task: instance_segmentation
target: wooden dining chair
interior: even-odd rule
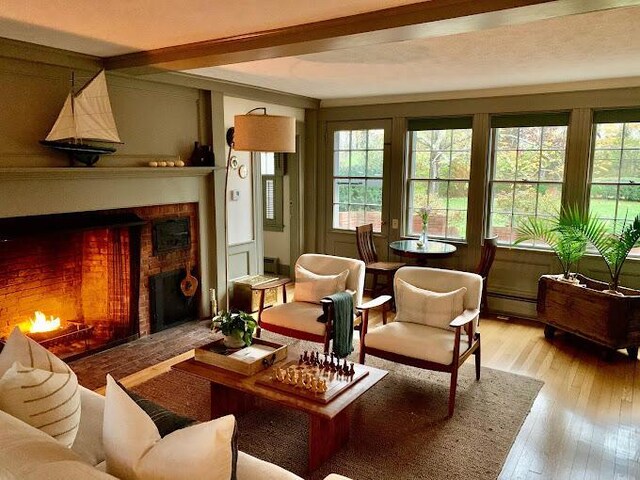
[[[367,224],[356,227],[356,235],[358,252],[360,257],[365,263],[367,274],[372,274],[373,278],[372,296],[374,297],[380,294],[385,293],[393,296],[393,278],[397,270],[407,264],[404,263],[379,261],[373,238],[373,224]],[[379,276],[386,278],[384,287],[378,284]]]
[[[487,280],[493,263],[495,258],[498,238],[496,235],[492,237],[486,237],[484,240],[481,254],[481,258],[477,267],[474,272],[482,277],[483,282],[482,287],[482,293],[480,309],[482,313],[486,310],[487,300]]]

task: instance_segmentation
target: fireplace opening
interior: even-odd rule
[[[140,265],[140,228],[145,222],[134,215],[65,214],[0,220],[0,338],[6,338],[16,326],[29,336],[62,358],[70,359],[108,348],[139,336],[138,308]]]

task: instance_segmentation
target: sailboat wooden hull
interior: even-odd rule
[[[99,159],[101,155],[114,153],[116,149],[112,147],[105,147],[79,143],[56,141],[51,141],[43,140],[39,142],[45,146],[67,153],[72,165],[76,162],[82,163],[87,166],[93,166]]]

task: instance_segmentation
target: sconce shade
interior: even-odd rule
[[[295,117],[269,115],[251,114],[245,115],[236,115],[234,119],[234,130],[233,149],[237,151],[271,152],[278,153],[291,153],[295,152]]]

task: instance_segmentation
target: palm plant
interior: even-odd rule
[[[541,240],[551,248],[561,264],[564,278],[569,279],[572,266],[576,264],[586,252],[587,241],[584,234],[585,225],[594,225],[597,220],[593,217],[583,215],[577,207],[567,207],[562,209],[550,218],[527,217],[516,228],[517,238],[515,244],[519,244],[526,241]]]
[[[586,224],[581,227],[581,232],[584,236],[594,247],[602,257],[606,264],[611,277],[609,284],[610,291],[614,292],[618,292],[620,274],[623,266],[631,250],[635,247],[640,245],[640,215],[637,215],[632,222],[627,223],[626,217],[619,233],[614,233],[608,232],[603,221],[598,221],[599,225],[592,225],[590,229]]]

